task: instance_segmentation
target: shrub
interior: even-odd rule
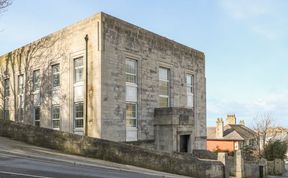
[[[287,150],[287,144],[288,143],[277,140],[276,141],[272,141],[268,142],[264,149],[264,158],[265,158],[270,161],[274,160],[275,159],[285,159]]]

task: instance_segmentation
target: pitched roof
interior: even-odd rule
[[[223,138],[216,138],[216,127],[208,127],[207,130],[207,139],[228,140],[244,140],[251,139],[256,137],[256,132],[255,132],[249,128],[243,125],[234,124],[236,125],[229,124],[231,125],[228,125],[224,126]]]

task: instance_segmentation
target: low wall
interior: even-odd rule
[[[217,160],[217,153],[209,151],[210,150],[193,150],[192,154],[198,158],[202,159],[206,159]]]
[[[138,141],[124,142],[125,143],[131,145],[132,145],[146,149],[152,150],[156,150],[155,145],[155,140],[144,140],[142,141]]]
[[[275,161],[267,161],[268,170],[268,174],[271,175],[283,175],[281,174],[285,173],[286,169],[285,171],[285,164],[284,160],[278,159],[273,160]]]
[[[203,160],[192,157],[184,156],[180,154],[171,154],[148,150],[135,146],[122,143],[82,136],[64,132],[17,123],[0,119],[0,136],[8,137],[17,140],[35,145],[58,150],[67,153],[75,154],[114,162],[124,164],[132,165],[145,168],[182,175],[203,178],[223,178],[223,165],[221,162],[213,160]]]

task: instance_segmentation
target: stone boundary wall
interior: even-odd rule
[[[37,127],[13,122],[0,119],[0,136],[6,137],[31,144],[39,146],[58,150],[67,153],[85,156],[114,162],[122,164],[126,164],[140,167],[182,175],[200,178],[223,178],[223,173],[224,167],[221,162],[213,160],[203,160],[191,157],[175,154],[162,153],[145,149],[135,146],[122,143],[82,136],[50,129]]]
[[[284,160],[278,159],[276,159],[272,161],[267,161],[268,171],[268,175],[283,175],[283,172],[284,174],[286,170],[285,169],[285,164]]]

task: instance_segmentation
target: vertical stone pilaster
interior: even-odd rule
[[[244,161],[243,159],[241,150],[237,150],[236,153],[235,163],[236,167],[236,178],[244,178],[245,174],[244,176]]]
[[[225,178],[229,178],[230,168],[229,169],[228,158],[227,153],[221,152],[218,153],[218,158],[217,160],[223,163],[224,167],[224,174]]]

